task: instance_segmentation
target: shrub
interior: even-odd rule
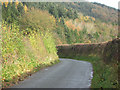
[[[27,34],[31,32],[29,30],[33,30],[32,31],[34,30],[38,32],[42,31],[46,31],[50,30],[50,31],[54,30],[55,25],[55,21],[56,22],[54,17],[50,15],[47,11],[40,11],[42,10],[31,8],[33,9],[31,9],[23,15],[20,19],[21,24],[20,22],[21,28],[23,31],[24,29],[26,33],[27,31]],[[28,27],[28,30],[26,30],[27,29]]]

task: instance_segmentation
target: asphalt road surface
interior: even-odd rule
[[[31,76],[23,81],[22,80],[19,84],[12,87],[10,88],[89,88],[91,84],[92,74],[93,74],[92,67],[91,63],[83,61],[79,61],[71,59],[60,59],[61,61],[60,63],[55,65],[41,70]]]

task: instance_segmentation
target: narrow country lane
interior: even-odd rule
[[[71,59],[60,59],[61,61],[60,63],[50,67],[43,69],[29,77],[29,78],[19,83],[19,84],[12,87],[10,88],[89,88],[91,84],[92,74],[93,74],[92,67],[91,63],[83,61],[79,61]]]

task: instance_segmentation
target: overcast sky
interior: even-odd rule
[[[118,3],[120,0],[86,0],[92,2],[96,2],[107,5],[108,6],[114,7],[114,8],[118,9]]]

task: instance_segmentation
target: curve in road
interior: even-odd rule
[[[60,59],[61,62],[58,64],[54,65],[54,66],[43,69],[34,74],[27,79],[24,79],[26,80],[20,82],[19,84],[12,87],[10,88],[89,88],[91,84],[91,80],[93,75],[91,74],[93,74],[92,67],[91,63],[84,61],[79,61],[71,59]]]

